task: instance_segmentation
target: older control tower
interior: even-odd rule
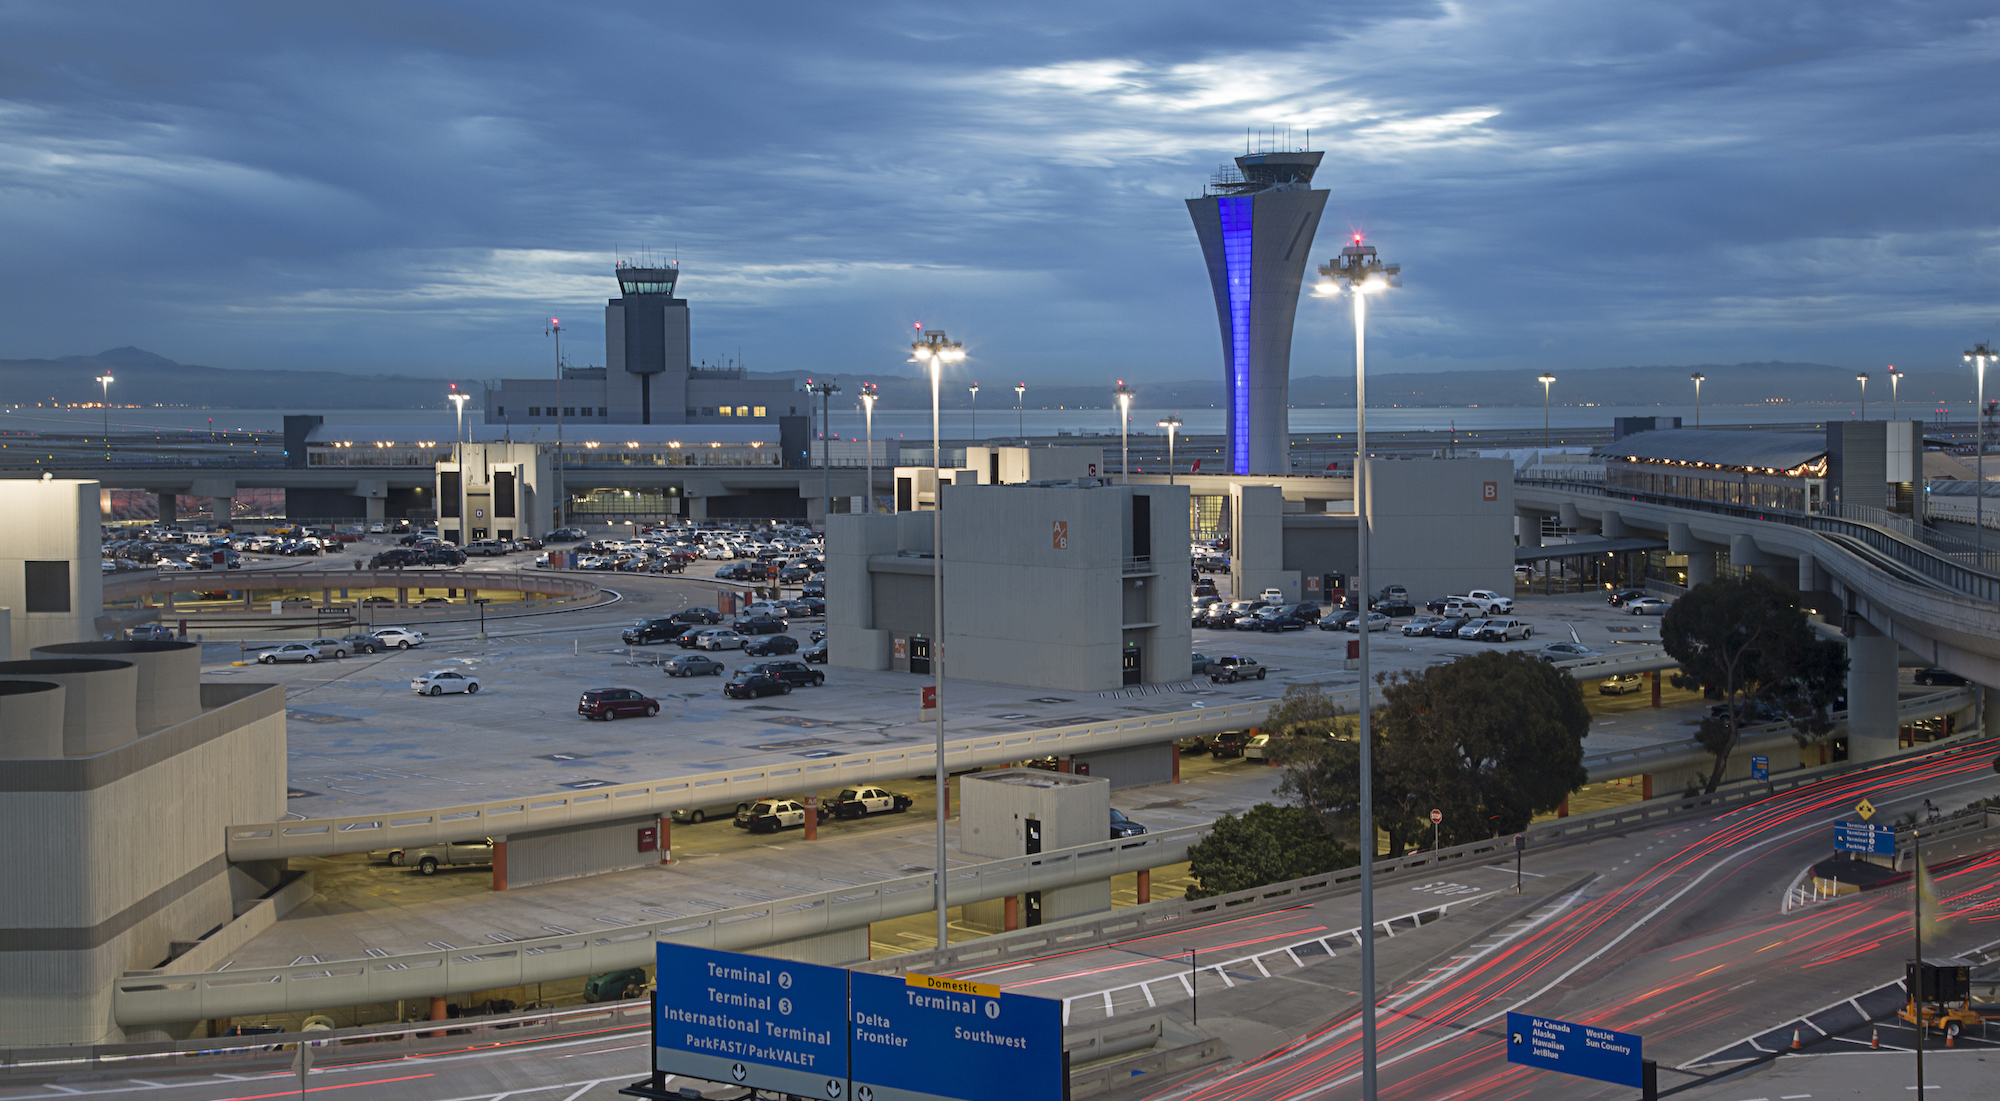
[[[1235,158],[1236,170],[1219,172],[1201,197],[1186,201],[1204,253],[1214,293],[1223,346],[1229,472],[1236,474],[1284,474],[1289,472],[1287,407],[1290,357],[1297,301],[1307,260],[1329,192],[1309,188],[1322,152],[1258,152]]]

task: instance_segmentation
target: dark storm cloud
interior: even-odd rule
[[[548,365],[543,319],[563,315],[573,360],[597,359],[613,249],[681,258],[700,358],[743,353],[753,368],[896,368],[900,335],[918,318],[970,340],[984,371],[1026,378],[1206,375],[1220,353],[1200,256],[1182,204],[1255,128],[1284,127],[1330,152],[1319,183],[1333,191],[1318,253],[1362,229],[1407,270],[1407,288],[1378,309],[1379,358],[1388,369],[1776,359],[1919,365],[1994,330],[1993,21],[1974,4],[1541,3],[1084,4],[108,5],[0,3],[0,305],[5,356],[54,355],[132,344],[205,364],[507,374]],[[1342,312],[1311,301],[1303,305],[1295,371],[1327,371],[1342,363]]]

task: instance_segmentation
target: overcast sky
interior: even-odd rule
[[[1200,252],[1183,203],[1260,128],[1328,152],[1317,185],[1331,190],[1315,259],[1358,229],[1405,269],[1405,288],[1374,307],[1370,367],[1393,370],[1793,360],[1859,367],[1945,367],[1972,341],[2000,335],[1995,227],[2000,38],[1991,5],[1956,2],[1348,2],[616,3],[0,3],[0,357],[55,356],[133,344],[187,363],[495,376],[552,370],[546,318],[563,317],[570,362],[603,363],[602,311],[615,255],[680,258],[698,359],[741,354],[752,369],[900,370],[912,321],[967,340],[971,372],[1000,379],[1185,378],[1219,372],[1220,342]],[[1346,307],[1302,302],[1294,374],[1350,370]]]

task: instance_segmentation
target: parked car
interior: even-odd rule
[[[421,674],[411,680],[412,689],[422,695],[435,696],[454,693],[475,694],[481,689],[478,679],[456,670],[444,669]]]
[[[1248,730],[1224,731],[1207,737],[1206,747],[1213,758],[1241,757],[1245,745],[1252,736]]]
[[[1628,589],[1611,590],[1607,595],[1606,600],[1611,607],[1622,607],[1632,600],[1647,596],[1647,591],[1642,589]]]
[[[1238,655],[1227,655],[1211,661],[1206,671],[1212,683],[1233,682],[1245,679],[1265,680],[1267,669],[1259,664],[1255,659]]]
[[[397,547],[383,550],[370,557],[369,564],[370,569],[394,568],[400,566],[412,566],[418,564],[419,553],[409,548]]]
[[[734,826],[756,832],[773,832],[777,830],[804,826],[808,812],[803,803],[796,799],[761,800],[735,815]],[[820,820],[824,821],[825,815],[822,809],[818,814]]]
[[[1316,604],[1306,603],[1296,603],[1275,608],[1268,608],[1257,615],[1259,629],[1269,632],[1280,632],[1290,630],[1300,630],[1316,624],[1321,619],[1321,612]]]
[[[685,649],[694,648],[700,645],[702,635],[713,629],[702,625],[696,624],[688,627],[672,639],[674,644]]]
[[[633,689],[609,687],[586,690],[581,694],[577,711],[588,719],[614,720],[623,716],[656,716],[661,708],[658,702]]]
[[[1513,612],[1514,600],[1509,596],[1505,596],[1491,590],[1474,589],[1469,591],[1464,598],[1467,602],[1477,602],[1489,614]]]
[[[1917,671],[1913,677],[1915,683],[1921,685],[1936,685],[1961,686],[1967,683],[1966,678],[1951,671],[1936,667],[1929,667]]]
[[[641,646],[653,643],[662,643],[670,641],[685,628],[669,618],[652,618],[638,621],[623,631],[621,637],[624,644],[632,646]]]
[[[1273,736],[1267,733],[1260,732],[1249,737],[1242,745],[1239,755],[1246,760],[1270,761],[1271,757]]]
[[[783,634],[769,634],[758,638],[744,647],[744,652],[749,655],[764,656],[796,653],[800,647],[798,640],[791,636]]]
[[[1372,609],[1392,618],[1400,618],[1416,615],[1416,607],[1406,602],[1378,602],[1372,606]]]
[[[680,655],[663,662],[661,668],[668,676],[685,677],[714,675],[721,676],[725,671],[726,667],[724,663],[699,653]]]
[[[1623,608],[1624,614],[1639,615],[1664,615],[1671,605],[1667,600],[1655,597],[1642,597],[1627,601]]]
[[[837,796],[823,804],[824,812],[838,819],[853,819],[875,814],[905,812],[914,805],[914,797],[889,791],[880,787],[867,786],[858,788],[845,788]]]
[[[1317,625],[1320,631],[1339,631],[1347,629],[1347,625],[1359,616],[1359,611],[1352,609],[1341,609],[1322,616]]]
[[[281,645],[277,648],[260,653],[257,659],[260,664],[269,664],[299,662],[310,663],[318,661],[320,655],[317,647],[307,643],[294,642]]]
[[[730,628],[742,635],[757,635],[780,634],[789,630],[788,621],[775,616],[759,614],[740,617],[730,624]]]
[[[1376,603],[1406,604],[1410,603],[1407,589],[1401,585],[1387,585],[1377,594]]]
[[[727,697],[742,699],[752,699],[770,695],[790,693],[792,687],[775,677],[759,673],[739,672],[725,683],[723,691]]]
[[[1122,812],[1116,808],[1109,808],[1109,839],[1118,839],[1142,835],[1147,832],[1147,827],[1130,819]]]
[[[747,644],[748,638],[729,627],[704,628],[696,635],[695,648],[711,651],[718,651],[726,649],[741,649]]]
[[[793,687],[817,687],[823,685],[826,676],[824,672],[810,669],[802,662],[794,660],[779,660],[755,663],[744,667],[740,672],[769,676]]]
[[[1487,620],[1482,628],[1473,636],[1476,641],[1495,642],[1503,642],[1529,639],[1532,635],[1532,628],[1520,620],[1508,618],[1496,618]]]
[[[826,641],[822,639],[807,648],[800,653],[801,660],[810,663],[826,664],[828,660],[828,649]]]
[[[436,875],[439,866],[490,866],[493,862],[494,844],[491,839],[483,838],[410,849],[391,850],[388,859],[393,866],[414,866],[424,876]]]
[[[427,638],[424,633],[401,627],[383,627],[372,632],[385,648],[407,649],[423,645]]]
[[[1211,660],[1207,655],[1195,651],[1192,655],[1191,668],[1191,676],[1197,676],[1204,675]]]
[[[1641,691],[1645,686],[1645,678],[1639,673],[1624,673],[1605,678],[1598,683],[1598,693],[1605,695],[1619,695]]]
[[[1434,627],[1445,621],[1440,616],[1428,615],[1416,617],[1403,625],[1402,634],[1407,637],[1421,637],[1430,635]]]
[[[1466,640],[1473,640],[1477,638],[1479,632],[1490,621],[1485,618],[1475,618],[1468,621],[1456,631],[1456,637]]]
[[[670,622],[687,625],[717,625],[723,623],[724,615],[715,609],[706,607],[692,607],[675,613],[665,618]]]
[[[498,556],[508,553],[510,549],[507,545],[491,539],[472,540],[464,549],[464,553],[469,556]]]
[[[1379,612],[1369,612],[1365,620],[1366,630],[1373,632],[1387,631],[1391,625],[1391,617]],[[1347,623],[1346,630],[1359,634],[1363,628],[1363,620],[1358,616]]]
[[[1460,630],[1474,621],[1476,617],[1459,615],[1444,617],[1441,622],[1434,625],[1431,630],[1432,637],[1445,638],[1456,638]]]
[[[1539,653],[1543,661],[1554,662],[1571,661],[1603,657],[1601,652],[1574,642],[1558,642],[1545,645]]]
[[[352,650],[351,646],[342,640],[333,638],[319,638],[310,641],[308,644],[317,648],[321,657],[338,659],[346,657]]]
[[[362,654],[373,654],[385,648],[384,643],[372,633],[362,632],[356,632],[341,636],[340,641],[348,646],[350,652]]]
[[[699,824],[707,820],[721,818],[730,819],[749,808],[749,802],[723,802],[702,807],[678,809],[672,812],[671,817],[673,822],[681,824]]]

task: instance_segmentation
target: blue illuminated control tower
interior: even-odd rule
[[[1186,201],[1203,250],[1215,298],[1223,348],[1228,472],[1236,474],[1289,474],[1288,417],[1289,366],[1296,309],[1304,270],[1329,192],[1309,187],[1323,154],[1317,151],[1256,152],[1235,158],[1236,170],[1219,172],[1201,197]]]

